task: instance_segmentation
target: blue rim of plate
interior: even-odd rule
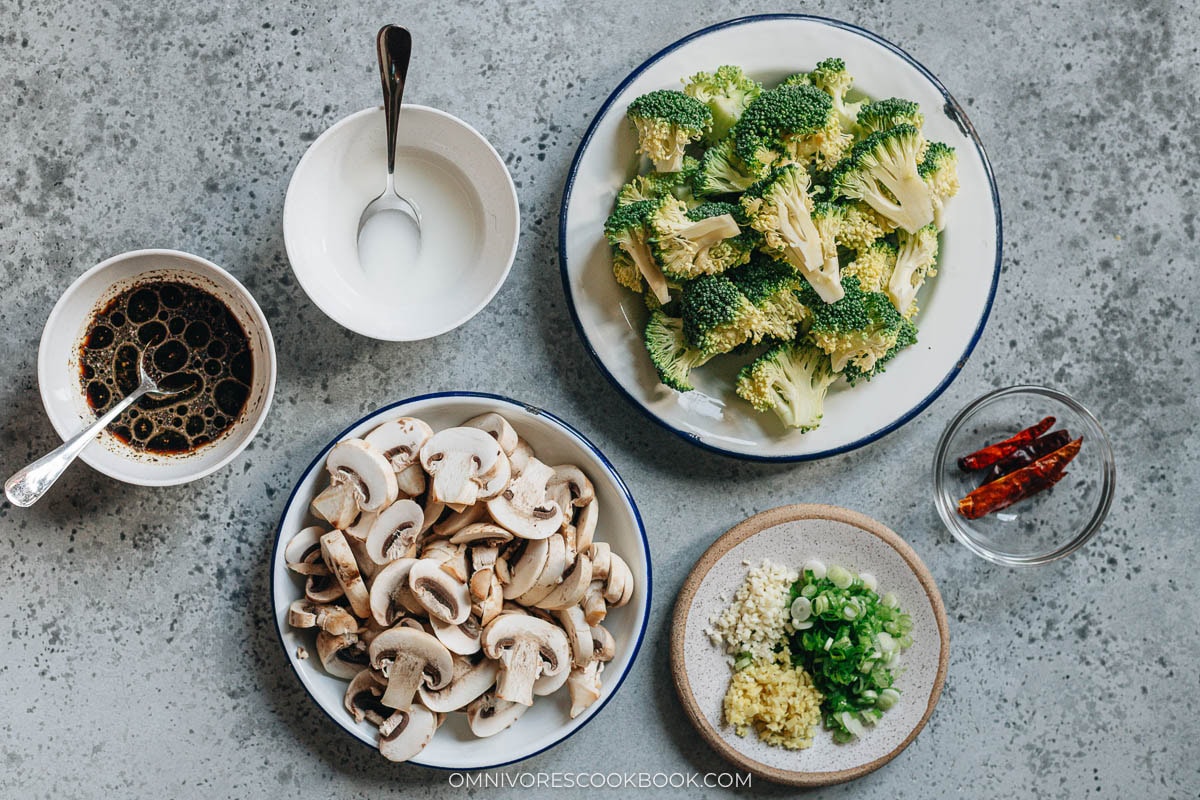
[[[931,72],[900,47],[870,31],[850,23],[816,15],[775,13],[740,17],[713,24],[677,40],[656,53],[631,72],[610,94],[593,118],[572,160],[560,205],[559,240],[560,273],[568,308],[575,328],[586,350],[607,381],[641,413],[655,423],[688,442],[708,451],[746,461],[771,462],[801,462],[821,459],[855,450],[878,440],[906,424],[923,411],[945,391],[962,370],[977,344],[989,319],[998,287],[1003,252],[1002,211],[992,167],[980,139],[962,107]],[[898,419],[865,436],[844,445],[812,453],[778,456],[765,456],[728,449],[706,442],[696,434],[675,427],[652,411],[637,397],[623,387],[596,352],[582,325],[572,291],[566,256],[566,232],[567,210],[582,157],[593,137],[599,123],[622,92],[647,69],[678,48],[692,41],[723,29],[754,23],[777,20],[796,20],[814,22],[855,33],[889,50],[914,68],[940,92],[946,103],[944,111],[973,143],[984,167],[996,216],[996,250],[991,286],[983,313],[969,343],[953,367],[928,395]]]
[[[319,466],[330,449],[353,429],[371,418],[406,405],[429,400],[466,397],[503,403],[549,420],[579,442],[597,458],[613,480],[632,512],[643,543],[643,551],[646,562],[646,580],[645,585],[646,607],[628,664],[604,699],[585,721],[565,735],[537,751],[511,760],[471,767],[446,767],[423,763],[415,759],[405,763],[432,769],[460,772],[504,767],[530,759],[557,746],[590,724],[616,695],[636,662],[648,627],[652,600],[652,563],[649,542],[640,512],[628,487],[608,458],[582,433],[559,417],[538,407],[496,394],[465,391],[453,391],[423,394],[391,403],[369,412],[347,426],[332,438],[301,473],[285,503],[276,529],[270,564],[270,590],[273,606],[275,593],[275,568],[281,546],[284,521],[306,475]],[[310,691],[292,660],[278,623],[276,610],[272,608],[272,625],[288,663],[304,691],[323,714],[336,724],[337,728],[356,741],[372,750],[376,749],[346,728]]]

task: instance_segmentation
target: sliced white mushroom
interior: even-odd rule
[[[438,727],[438,720],[432,712],[418,704],[412,704],[410,708],[396,711],[379,726],[379,750],[384,757],[393,762],[404,762],[419,754],[431,740]]]
[[[435,691],[423,686],[419,690],[421,701],[429,710],[445,713],[461,710],[489,690],[494,685],[498,672],[498,662],[484,657],[473,659],[463,656],[457,656],[453,659],[454,665],[451,682],[443,689]]]
[[[344,596],[344,590],[328,569],[325,574],[314,574],[307,577],[305,584],[305,597],[315,603],[330,604]]]
[[[590,630],[593,641],[593,657],[597,660],[603,662],[611,661],[615,656],[615,641],[610,632],[605,627],[598,625],[594,625]]]
[[[433,434],[432,428],[420,419],[405,417],[378,426],[364,438],[366,442],[382,453],[392,467],[397,477],[399,490],[407,496],[414,497],[425,491],[424,472],[418,466],[420,449]]]
[[[382,697],[383,704],[396,710],[408,710],[421,682],[437,691],[447,685],[452,675],[452,660],[450,652],[433,635],[406,627],[394,627],[376,636],[369,648],[371,666],[381,671],[388,680],[388,686]]]
[[[380,699],[386,686],[386,680],[378,673],[369,668],[363,668],[350,681],[344,696],[344,707],[359,724],[365,719],[378,727],[392,714],[393,710],[383,705]]]
[[[549,549],[546,564],[531,588],[514,599],[522,605],[532,606],[545,597],[561,582],[568,567],[565,542],[562,536],[557,535],[549,537],[546,541]]]
[[[500,544],[508,542],[513,539],[512,533],[502,527],[490,522],[478,522],[466,526],[452,535],[449,541],[455,544],[472,544],[482,542]]]
[[[579,555],[573,564],[563,576],[560,583],[555,586],[550,593],[535,602],[537,607],[549,610],[558,610],[578,605],[584,598],[592,579],[592,564],[590,558],[585,555]]]
[[[425,614],[424,610],[409,587],[409,576],[416,559],[402,558],[392,562],[380,571],[372,582],[369,597],[371,616],[378,625],[389,628],[407,614]]]
[[[596,499],[579,508],[574,518],[575,536],[575,545],[578,552],[588,552],[594,543],[594,536],[598,520],[599,503]]]
[[[382,567],[369,556],[365,538],[357,538],[345,530],[345,538],[354,556],[362,577],[369,587],[370,583]],[[369,515],[365,512],[360,519]],[[370,516],[375,516],[375,512],[370,512]]]
[[[593,660],[593,638],[590,625],[587,621],[584,611],[579,605],[555,611],[553,615],[566,634],[571,648],[572,662],[575,667],[583,667]]]
[[[497,562],[497,572],[503,584],[503,595],[506,600],[515,598],[530,590],[545,567],[550,553],[550,545],[547,539],[524,541],[517,553],[515,561],[509,560],[507,564],[508,580],[505,584],[503,571],[499,567],[503,562]]]
[[[457,625],[465,621],[470,614],[471,602],[466,584],[457,580],[444,570],[434,560],[422,558],[413,564],[409,576],[409,586],[417,600],[430,616],[450,624]]]
[[[592,502],[595,498],[593,485],[584,473],[577,467],[573,465],[561,465],[553,468],[553,477],[547,482],[547,494],[558,499],[560,507],[567,518],[571,517],[573,508],[581,508]]]
[[[535,458],[531,458],[522,474],[515,479],[497,496],[487,501],[487,508],[494,521],[519,537],[530,539],[545,539],[558,531],[563,519],[561,507],[547,497],[546,484],[554,475],[553,470]]]
[[[507,458],[496,441],[484,432],[475,428],[448,428],[435,434],[422,447],[420,453],[421,465],[432,478],[432,484],[429,489],[432,498],[453,507],[465,508],[481,498],[481,489],[502,461],[506,483],[509,468]]]
[[[316,640],[318,656],[327,673],[336,677],[348,679],[353,678],[369,664],[369,657],[366,644],[361,641],[356,633],[330,634],[324,631],[319,631]]]
[[[468,723],[473,734],[481,738],[490,737],[508,728],[524,714],[528,706],[499,699],[494,692],[488,691],[467,706]]]
[[[524,439],[519,439],[513,452],[509,454],[511,470],[514,478],[522,473],[526,468],[530,460],[534,455],[532,448]]]
[[[424,521],[424,511],[419,504],[409,499],[401,499],[394,502],[380,513],[371,528],[366,540],[367,553],[376,564],[383,565],[396,559],[412,555]]]
[[[486,507],[481,503],[476,503],[459,512],[453,512],[433,526],[433,530],[436,535],[446,537],[451,537],[463,529],[484,519],[486,514]]]
[[[463,427],[477,428],[487,433],[495,439],[506,455],[511,455],[516,448],[520,440],[516,431],[504,417],[497,413],[486,413],[463,422]]]
[[[465,545],[457,545],[451,556],[441,563],[441,569],[462,583],[466,583],[470,575],[467,564],[467,549]]]
[[[622,600],[628,602],[633,583],[633,577],[630,569],[621,557],[613,552],[610,557],[610,563],[608,575],[606,582],[604,596],[606,601],[610,606],[615,607],[622,605]],[[628,593],[625,587],[629,586]]]
[[[365,543],[371,529],[378,517],[380,512],[373,511],[371,512],[362,512],[358,517],[354,524],[342,529],[348,540],[352,542],[356,541],[360,543]]]
[[[603,663],[596,661],[592,661],[583,667],[575,667],[571,670],[567,683],[571,703],[570,718],[575,718],[600,698],[602,687],[600,675],[603,669]]]
[[[331,449],[326,461],[326,468],[335,484],[340,483],[351,486],[358,506],[362,511],[376,511],[395,501],[398,495],[398,488],[394,471],[381,453],[361,439],[349,439],[338,443]]]
[[[533,685],[540,676],[555,677],[560,671],[568,670],[571,656],[566,632],[555,624],[524,614],[501,614],[485,628],[482,637],[483,651],[488,657],[500,661],[496,693],[497,698],[528,706],[533,703]]]
[[[357,617],[364,618],[370,616],[369,594],[360,572],[356,558],[342,531],[334,530],[323,535],[320,539],[323,558],[344,592],[352,610]]]
[[[482,627],[479,618],[470,615],[463,623],[455,625],[444,622],[436,617],[431,616],[430,621],[434,634],[452,653],[460,655],[473,655],[481,650],[480,638]]]
[[[288,624],[299,629],[317,628],[334,635],[358,632],[358,621],[346,609],[340,606],[313,603],[305,598],[294,600],[290,605],[288,613]]]
[[[336,528],[344,529],[352,525],[360,513],[356,489],[351,483],[344,481],[332,481],[328,486],[315,496],[310,505],[313,514]]]
[[[327,531],[320,526],[309,526],[300,531],[290,539],[284,550],[284,560],[288,569],[303,575],[329,575],[329,570],[322,560],[319,539]]]
[[[607,604],[604,597],[604,581],[593,580],[585,593],[582,606],[588,625],[596,625],[600,623],[606,618],[607,610]],[[595,577],[595,566],[593,566],[593,577]]]

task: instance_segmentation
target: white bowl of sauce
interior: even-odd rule
[[[181,484],[207,475],[227,464],[249,444],[265,418],[275,389],[276,357],[268,322],[251,294],[228,272],[203,258],[174,250],[139,250],[115,256],[86,271],[63,294],[47,319],[39,349],[38,366],[39,389],[50,421],[61,438],[72,436],[134,388],[139,358],[160,384],[181,391],[169,398],[143,397],[82,452],[81,459],[102,473],[127,483],[157,486]]]
[[[386,140],[382,107],[359,111],[333,125],[310,146],[295,169],[285,199],[283,229],[289,260],[300,285],[319,308],[341,326],[374,339],[409,342],[433,337],[463,325],[487,305],[506,279],[516,253],[520,216],[515,188],[500,155],[473,127],[451,115],[425,106],[404,105],[400,116],[395,171],[396,189],[420,208],[422,220],[419,252],[414,258],[408,242],[394,240],[385,226],[367,226],[359,238],[358,221],[365,206],[382,191],[386,177]]]

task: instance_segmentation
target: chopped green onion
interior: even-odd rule
[[[846,589],[850,587],[854,580],[854,576],[847,570],[839,566],[835,565],[828,569],[827,576],[830,581],[839,589]]]

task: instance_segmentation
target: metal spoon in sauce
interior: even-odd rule
[[[421,232],[421,217],[419,209],[412,200],[399,194],[395,186],[394,176],[398,121],[411,53],[411,35],[407,29],[393,25],[384,25],[377,34],[377,53],[383,90],[387,143],[387,180],[385,190],[368,204],[362,213],[358,226],[358,236],[362,233],[369,220],[379,215],[387,215],[389,219],[379,221],[394,226],[406,226],[408,237],[419,251]]]
[[[178,394],[185,389],[162,389],[145,370],[145,351],[140,355],[138,366],[140,383],[138,387],[92,424],[54,450],[14,474],[5,482],[5,495],[14,506],[29,507],[41,498],[87,445],[91,442],[130,406],[147,393],[162,397]]]

